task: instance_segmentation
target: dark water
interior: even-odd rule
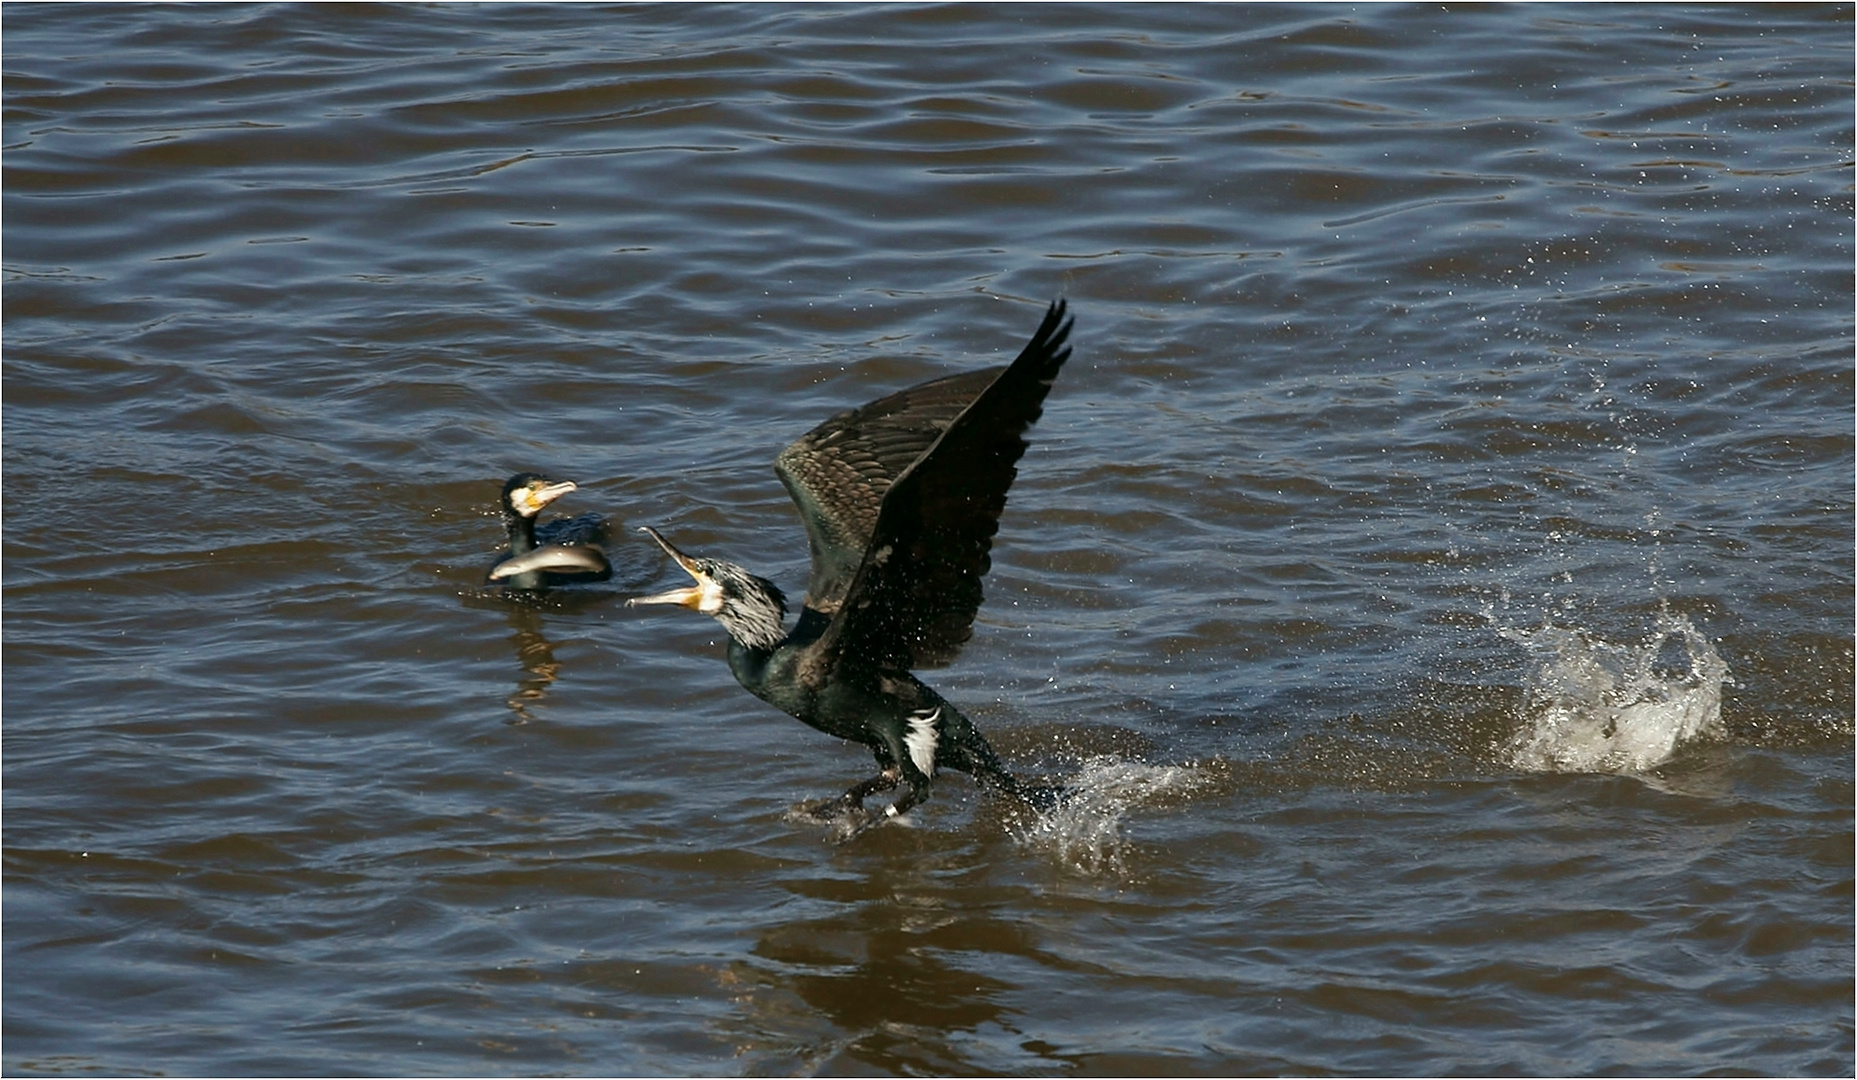
[[[148,7],[7,5],[4,11],[4,1062],[9,1074],[78,1073],[1853,1073],[1853,33],[1850,7]],[[866,775],[868,758],[768,709],[732,684],[709,620],[617,602],[678,578],[633,525],[803,589],[807,551],[771,458],[824,415],[923,379],[1010,357],[1058,293],[1073,303],[1077,346],[1021,466],[973,643],[931,682],[986,729],[1014,766],[1084,792],[1062,815],[1037,820],[950,776],[912,820],[835,847],[784,813]],[[518,468],[579,481],[564,510],[609,512],[622,526],[615,586],[526,608],[474,593],[502,533],[490,504]]]

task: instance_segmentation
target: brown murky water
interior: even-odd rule
[[[8,5],[4,11],[4,1068],[7,1073],[1760,1073],[1853,1072],[1853,52],[1850,8],[1736,7],[164,7]],[[911,820],[836,847],[783,814],[865,775],[867,758],[772,711],[732,684],[713,622],[620,604],[679,576],[632,527],[644,524],[802,590],[807,548],[770,461],[823,416],[920,380],[1009,357],[1059,293],[1077,313],[1076,347],[1019,471],[973,643],[930,679],[1024,772],[1075,784],[1081,797],[1047,819],[990,802],[956,775]],[[519,468],[577,480],[567,511],[603,510],[621,525],[613,585],[522,607],[476,591],[501,534],[491,502]]]

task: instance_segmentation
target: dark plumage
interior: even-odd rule
[[[1040,416],[1043,400],[1070,352],[1065,302],[1052,303],[1036,333],[1013,364],[936,379],[830,418],[781,452],[774,467],[795,501],[809,536],[812,569],[805,602],[792,632],[784,630],[785,597],[772,583],[728,562],[688,557],[651,528],[646,530],[695,579],[696,585],[627,603],[675,603],[713,616],[728,630],[730,669],[746,689],[817,729],[870,747],[881,772],[814,810],[822,817],[850,817],[849,832],[867,824],[861,801],[875,792],[906,787],[886,813],[900,815],[928,796],[933,775],[943,766],[967,772],[990,788],[1045,803],[1054,791],[1020,785],[967,718],[910,672],[949,663],[970,637],[998,519],[1025,447],[1024,432]]]
[[[604,550],[608,530],[605,521],[594,513],[537,524],[541,511],[558,498],[578,488],[568,481],[557,482],[538,473],[520,473],[507,480],[500,497],[508,531],[508,550],[489,570],[486,581],[513,590],[537,590],[556,585],[606,581],[612,574]]]

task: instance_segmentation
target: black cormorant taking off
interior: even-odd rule
[[[960,712],[911,674],[912,669],[945,666],[971,636],[993,535],[1025,445],[1024,432],[1040,415],[1043,400],[1070,353],[1065,301],[1052,303],[1036,333],[1013,364],[932,380],[829,419],[782,451],[774,466],[804,520],[810,542],[811,574],[803,607],[793,631],[785,630],[786,598],[775,585],[731,563],[685,555],[654,530],[645,529],[696,581],[692,587],[630,600],[627,604],[674,603],[715,617],[729,633],[728,661],[737,680],[753,694],[823,732],[869,746],[881,773],[811,810],[821,820],[839,820],[847,835],[870,823],[861,800],[903,784],[906,789],[885,812],[896,817],[924,799],[939,767],[969,772],[985,786],[1049,805],[1057,792],[1021,784],[1005,769],[983,736]]]
[[[605,581],[612,575],[604,550],[607,525],[597,514],[558,518],[537,527],[537,516],[554,500],[577,489],[573,482],[556,482],[543,475],[524,472],[511,477],[502,489],[501,502],[508,530],[508,552],[490,568],[486,581],[516,590],[535,590],[557,585]]]

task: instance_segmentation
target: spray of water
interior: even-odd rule
[[[1636,646],[1607,643],[1583,632],[1550,626],[1528,632],[1499,626],[1502,636],[1522,646],[1531,656],[1524,707],[1525,725],[1508,747],[1513,766],[1523,770],[1561,772],[1640,772],[1667,762],[1681,746],[1698,739],[1721,735],[1721,690],[1730,673],[1711,643],[1684,618],[1664,613],[1651,637]]]
[[[1205,782],[1201,770],[1189,765],[1159,766],[1128,760],[1112,754],[1086,759],[1078,773],[1064,782],[1068,792],[1057,806],[1025,816],[1012,830],[1018,842],[1087,875],[1119,875],[1123,869],[1122,823],[1131,810],[1191,793]]]

